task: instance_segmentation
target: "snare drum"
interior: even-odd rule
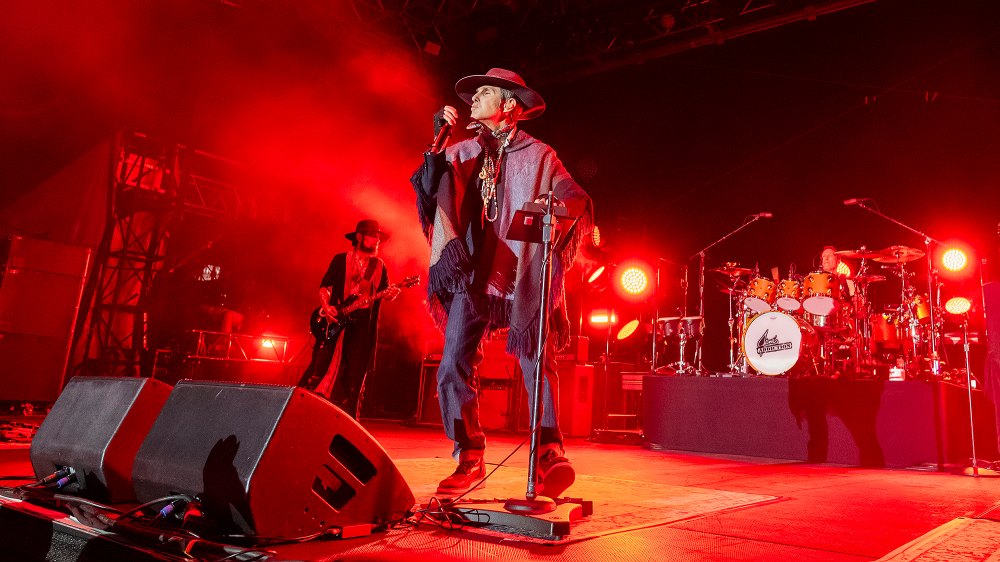
[[[772,310],[776,295],[776,284],[773,280],[763,277],[756,277],[750,281],[747,287],[744,300],[744,305],[749,309],[759,313]]]
[[[803,280],[802,293],[804,298],[802,305],[805,311],[814,315],[825,316],[833,313],[839,306],[841,291],[839,280],[835,274],[823,271],[818,271],[807,274]]]
[[[815,330],[801,319],[779,311],[771,311],[755,315],[750,321],[743,334],[742,349],[749,365],[760,374],[771,376],[785,374],[803,374],[816,368],[814,363],[815,351],[818,347],[818,338]]]
[[[777,291],[776,306],[780,309],[790,313],[799,311],[802,307],[800,302],[802,291],[801,284],[798,280],[792,279],[784,279],[778,284]]]

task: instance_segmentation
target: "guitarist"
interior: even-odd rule
[[[368,298],[389,286],[388,274],[384,262],[377,256],[379,244],[388,238],[388,234],[381,230],[377,221],[368,219],[359,222],[355,230],[344,236],[353,243],[353,251],[335,254],[320,284],[319,293],[321,313],[332,323],[343,322],[345,327],[331,338],[317,337],[311,360],[298,385],[328,397],[330,401],[356,419],[360,409],[360,399],[366,375],[374,366],[380,300],[350,313],[349,318],[338,318],[337,305],[349,300]],[[390,289],[385,298],[392,300],[398,296],[399,288]],[[335,369],[329,369],[337,358]]]

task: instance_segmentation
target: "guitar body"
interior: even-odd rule
[[[310,318],[310,332],[318,340],[333,340],[348,325],[363,318],[374,302],[381,299],[393,289],[399,289],[413,287],[419,283],[419,276],[411,276],[404,279],[401,283],[393,285],[370,298],[362,301],[358,295],[351,295],[336,307],[337,311],[337,317],[335,321],[331,322],[321,314],[322,309],[318,307],[314,310]]]
[[[354,310],[347,312],[343,311],[359,299],[356,295],[352,295],[337,307],[338,311],[337,319],[331,323],[326,317],[321,314],[321,308],[317,307],[313,312],[310,318],[310,331],[315,338],[320,339],[333,340],[348,325],[359,320],[363,313],[371,309],[366,308]]]

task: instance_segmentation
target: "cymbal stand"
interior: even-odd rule
[[[854,279],[858,291],[852,304],[856,304],[854,333],[855,341],[854,350],[855,370],[860,371],[863,365],[867,366],[871,364],[873,351],[872,346],[872,338],[870,318],[871,314],[871,302],[868,296],[868,280],[860,281]],[[868,264],[866,258],[861,258],[857,279],[863,279],[867,272]]]
[[[728,300],[728,311],[729,315],[728,319],[729,335],[729,366],[730,372],[737,372],[741,370],[737,363],[736,347],[738,344],[738,340],[735,330],[736,325],[734,313],[734,301],[736,298],[736,288],[739,281],[738,277],[734,276],[731,279],[731,290]],[[742,317],[742,310],[740,315]]]
[[[963,343],[969,412],[971,447],[971,467],[973,476],[979,476],[975,437],[975,425],[973,413],[973,401],[972,397],[973,377],[971,370],[969,335],[968,331],[969,315],[967,312],[962,314],[963,330]]]
[[[936,271],[933,264],[932,253],[932,244],[941,242],[922,232],[884,214],[870,206],[867,200],[857,201],[857,206],[881,217],[921,237],[925,245],[928,273],[928,300],[930,319],[930,349],[931,371],[933,375],[937,376],[941,375],[941,363],[938,352],[937,317],[937,303],[934,289],[935,285]]]
[[[704,320],[705,316],[704,306],[705,272],[706,274],[705,262],[706,254],[708,250],[719,244],[750,225],[764,217],[760,214],[756,214],[746,218],[741,225],[697,252],[688,258],[690,260],[697,256],[699,260],[699,314]],[[700,373],[705,371],[702,361],[702,343],[698,342],[697,359],[697,369]]]

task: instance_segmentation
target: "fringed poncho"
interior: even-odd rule
[[[568,342],[569,326],[565,308],[564,273],[572,264],[581,241],[592,232],[593,210],[590,198],[570,176],[552,148],[517,128],[501,160],[500,181],[503,196],[499,203],[499,251],[509,251],[516,259],[514,282],[506,289],[492,285],[473,289],[472,278],[478,256],[468,234],[475,223],[482,220],[482,203],[465,199],[480,197],[479,173],[482,165],[482,146],[476,138],[462,141],[450,147],[443,154],[425,153],[423,165],[410,178],[416,192],[420,222],[431,247],[428,287],[428,306],[436,325],[444,332],[452,296],[460,291],[469,293],[480,315],[488,319],[488,331],[509,328],[507,346],[509,353],[534,359],[537,347],[543,248],[541,244],[506,239],[515,211],[553,189],[556,199],[564,204],[573,220],[562,219],[563,233],[554,249],[549,328],[558,350]]]

